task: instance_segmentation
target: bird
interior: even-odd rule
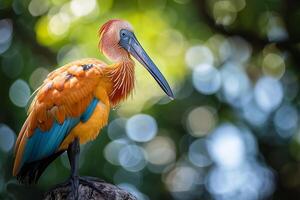
[[[85,180],[78,175],[78,166],[80,150],[80,145],[93,140],[98,136],[102,129],[108,122],[108,117],[111,109],[130,96],[135,86],[135,58],[139,63],[146,68],[169,98],[174,99],[173,93],[168,83],[162,74],[140,44],[136,37],[132,26],[128,21],[120,19],[111,19],[102,25],[98,31],[99,40],[98,48],[102,53],[112,64],[108,64],[96,58],[87,58],[74,61],[56,69],[48,74],[46,78],[30,98],[27,113],[27,117],[20,131],[16,141],[15,146],[13,173],[21,183],[28,184],[36,184],[48,165],[63,153],[67,152],[68,157],[71,169],[70,177],[67,182],[71,184],[75,199],[78,197],[78,185],[81,180],[88,184],[90,180]]]

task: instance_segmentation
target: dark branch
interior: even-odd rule
[[[88,177],[93,182],[95,188],[92,188],[81,183],[80,182],[78,190],[79,197],[78,195],[78,200],[88,200],[92,199],[99,200],[137,200],[137,198],[128,192],[119,188],[116,186],[97,179],[92,177]],[[67,199],[69,200],[73,200],[73,195],[71,191],[71,187],[72,186],[69,185],[65,186],[59,186],[49,191],[45,194],[44,200],[63,200]]]

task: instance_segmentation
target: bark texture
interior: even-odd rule
[[[119,187],[95,178],[89,177],[89,183],[93,183],[93,187],[84,183],[84,182],[79,181],[78,196],[78,200],[137,200],[137,198],[128,192],[119,188]],[[73,194],[71,190],[71,185],[69,184],[65,184],[67,185],[61,185],[57,186],[49,191],[45,193],[44,200],[73,200],[74,198]]]

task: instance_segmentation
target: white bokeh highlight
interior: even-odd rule
[[[137,142],[145,142],[149,141],[154,138],[157,133],[157,126],[156,121],[152,116],[144,114],[139,114],[135,115],[129,119],[128,120],[126,124],[126,132],[129,138]]]

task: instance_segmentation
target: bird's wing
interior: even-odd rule
[[[55,152],[66,135],[76,124],[90,116],[97,105],[98,99],[95,98],[93,93],[99,81],[102,74],[102,68],[104,63],[95,59],[85,59],[70,63],[56,70],[49,74],[43,84],[41,85],[32,101],[28,111],[28,116],[19,134],[15,147],[15,153],[14,174],[16,175],[21,166],[25,162],[29,162],[40,159]]]

